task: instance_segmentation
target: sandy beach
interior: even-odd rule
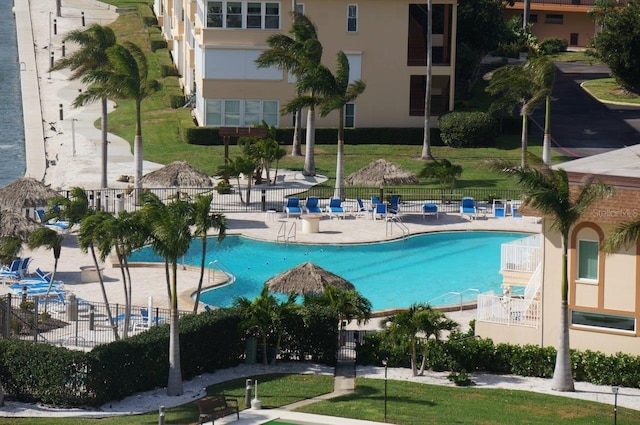
[[[79,91],[85,89],[80,82],[68,80],[68,71],[48,72],[51,50],[56,58],[61,56],[63,35],[73,29],[82,28],[82,13],[87,26],[93,23],[105,25],[118,18],[114,7],[92,0],[63,0],[61,17],[55,17],[54,1],[15,0],[15,12],[18,29],[20,60],[24,65],[22,74],[23,102],[25,110],[27,161],[27,175],[40,179],[55,188],[79,186],[89,189],[99,188],[100,158],[100,132],[94,125],[100,114],[99,103],[76,109],[69,106]],[[99,413],[121,414],[156,410],[159,405],[175,406],[201,397],[203,388],[215,382],[240,376],[263,373],[261,366],[243,367],[234,370],[203,376],[185,385],[185,395],[168,399],[161,389],[133,396],[101,408]],[[297,242],[334,243],[368,242],[390,238],[385,234],[384,222],[363,219],[333,220],[324,218],[320,224],[320,234],[298,234]],[[540,232],[539,222],[513,219],[464,220],[457,215],[442,214],[434,226],[419,215],[407,218],[406,224],[412,233],[443,230],[499,230]],[[88,301],[103,301],[98,284],[82,282],[80,267],[92,264],[91,257],[78,249],[74,231],[65,235],[56,279],[64,281],[65,289]],[[131,268],[134,305],[145,306],[151,296],[157,306],[168,306],[168,299],[163,268]],[[272,222],[261,213],[229,214],[229,234],[239,234],[274,242],[283,216]],[[109,154],[108,181],[110,186],[117,187],[116,179],[121,175],[134,175],[133,157],[129,143],[114,135],[109,135]],[[0,416],[76,416],[86,414],[76,410],[54,409],[12,402],[0,410]],[[515,388],[551,393],[548,380],[510,379],[494,379],[484,376],[479,382],[481,386],[500,388]],[[180,310],[189,310],[194,305],[191,296],[199,279],[199,269],[179,269]],[[108,262],[104,271],[109,302],[123,303],[124,299],[119,270]],[[579,384],[578,391],[567,396],[611,403],[610,388]],[[55,262],[52,252],[42,249],[31,251],[26,249],[21,255],[33,257],[31,271],[37,267],[50,272]],[[619,405],[640,410],[640,390],[620,389]],[[302,368],[284,364],[276,370],[315,373],[332,373],[332,369],[306,365]],[[359,376],[382,377],[383,368],[368,368],[357,371]],[[431,374],[420,381],[449,385],[447,380],[438,374]],[[406,369],[391,370],[389,378],[411,380]],[[473,311],[451,315],[465,326],[473,316]],[[144,174],[161,166],[144,161]],[[58,29],[54,35],[51,28],[54,17]],[[9,292],[8,286],[0,286],[0,293]],[[65,46],[67,55],[73,51],[73,46]],[[236,423],[257,423],[248,420]],[[254,412],[257,417],[265,414]],[[313,180],[303,184],[314,184]]]

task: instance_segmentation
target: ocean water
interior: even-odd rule
[[[9,0],[1,0],[0,5],[0,188],[24,175],[25,165],[24,123],[23,119],[20,83],[20,66],[18,56],[15,22],[12,11],[13,1]]]

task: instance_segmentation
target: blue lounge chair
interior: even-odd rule
[[[470,220],[477,218],[477,210],[474,198],[470,197],[464,197],[461,202],[460,211],[461,216],[468,215]]]
[[[140,316],[136,316],[136,320],[133,325],[133,330],[144,330],[149,329],[152,324],[156,326],[165,320],[164,318],[156,316],[151,320],[149,318],[149,312],[148,308],[141,307],[140,310],[141,313]]]
[[[36,209],[36,213],[41,223],[47,227],[51,228],[55,230],[65,230],[69,228],[69,223],[70,222],[56,219],[44,220],[45,212],[43,209]]]
[[[11,280],[15,280],[19,279],[20,275],[19,274],[20,266],[22,262],[22,258],[15,258],[9,266],[3,266],[0,270],[0,277],[3,281],[3,285],[6,284],[7,279]]]
[[[302,210],[299,203],[299,199],[296,197],[289,197],[291,198],[287,198],[287,202],[284,208],[288,219],[290,216],[290,214],[295,214],[300,215],[302,212]]]
[[[394,214],[399,214],[400,212],[400,203],[401,195],[391,195],[389,205],[389,213]]]
[[[356,200],[357,204],[357,210],[354,214],[356,218],[359,217],[366,217],[367,215],[372,213],[372,209],[367,209],[364,204],[361,198],[357,198]]]
[[[37,276],[27,276],[22,279],[21,278],[21,282],[29,283],[32,282],[44,282],[49,283],[51,280],[52,273],[50,272],[44,273],[40,268],[36,268],[35,272]]]
[[[46,305],[48,309],[51,308],[50,312],[59,313],[64,313],[66,310],[69,304],[65,294],[61,291],[57,291],[53,293],[55,298],[48,298],[39,300],[39,305]],[[91,305],[89,302],[81,298],[77,297],[76,299],[78,310],[87,310]]]
[[[332,219],[335,216],[341,215],[343,219],[345,217],[345,213],[344,209],[341,204],[342,201],[340,199],[332,198],[329,204],[326,209],[327,212]]]
[[[308,197],[305,203],[305,211],[308,213],[322,213],[322,209],[319,207],[318,202],[319,202],[318,197]]]
[[[379,215],[381,219],[385,219],[388,217],[388,213],[387,204],[385,203],[379,203],[375,205],[375,207],[373,213],[374,221]]]
[[[423,219],[427,215],[434,215],[436,219],[437,217],[438,219],[438,208],[436,204],[432,203],[424,203],[422,209]]]

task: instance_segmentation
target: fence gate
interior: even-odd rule
[[[339,332],[339,339],[337,360],[356,360],[356,347],[364,342],[364,338],[367,331],[351,330],[343,330]]]

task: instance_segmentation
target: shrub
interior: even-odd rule
[[[440,129],[442,141],[447,145],[454,148],[465,147],[484,147],[492,145],[497,134],[497,123],[495,119],[485,112],[450,112],[440,117],[438,121],[438,126]]]
[[[549,55],[555,54],[567,50],[568,45],[567,41],[559,37],[550,37],[545,39],[540,43],[539,47],[542,54]]]

